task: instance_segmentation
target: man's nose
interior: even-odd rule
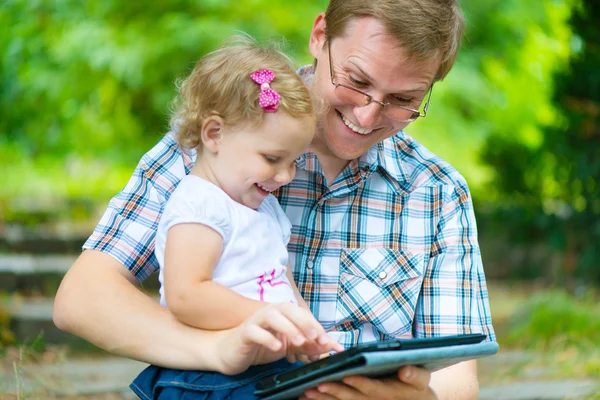
[[[355,117],[361,128],[370,129],[375,128],[380,122],[383,112],[384,107],[380,104],[376,102],[372,102],[365,106],[361,107],[355,106],[353,112]]]

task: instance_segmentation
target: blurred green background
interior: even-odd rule
[[[407,131],[458,169],[467,178],[473,194],[494,319],[503,348],[524,348],[542,352],[560,352],[560,375],[593,376],[600,375],[598,285],[600,279],[600,7],[596,0],[461,0],[467,19],[465,40],[456,65],[444,81],[435,85],[429,116],[409,126]],[[47,0],[5,0],[0,3],[0,253],[18,253],[14,238],[32,238],[28,245],[32,253],[59,252],[52,238],[72,235],[78,242],[90,233],[110,198],[124,186],[140,158],[168,131],[169,105],[175,94],[174,81],[188,73],[196,60],[230,35],[242,30],[262,40],[287,38],[287,51],[300,65],[310,63],[308,37],[315,15],[326,8],[327,1],[249,0],[164,0],[155,2]],[[10,314],[0,312],[0,345],[15,342]],[[509,363],[512,375],[521,372]],[[57,280],[54,276],[51,291],[56,290]],[[22,294],[8,292],[12,300]]]
[[[195,60],[240,29],[262,40],[285,37],[289,42],[287,50],[301,65],[311,62],[306,46],[313,18],[326,7],[326,0],[295,2],[280,0],[209,1],[172,0],[156,2],[7,0],[0,8],[0,223],[32,225],[87,221],[90,229],[110,197],[123,187],[140,157],[155,144],[168,129],[169,104],[175,94],[173,81],[189,72]],[[452,164],[467,178],[473,192],[488,275],[501,277],[544,278],[576,287],[577,279],[599,281],[598,257],[600,246],[600,177],[599,89],[599,6],[570,0],[523,1],[513,0],[461,1],[468,21],[465,41],[456,66],[447,79],[436,85],[429,117],[411,125],[407,131]]]

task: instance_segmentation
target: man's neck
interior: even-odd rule
[[[328,188],[332,185],[336,179],[351,161],[344,160],[337,157],[325,148],[326,149],[322,149],[316,142],[311,145],[311,151],[316,155],[322,170],[325,176]]]

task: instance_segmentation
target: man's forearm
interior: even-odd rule
[[[472,360],[457,364],[432,373],[430,385],[436,394],[439,400],[477,400],[479,389],[478,385],[476,361]]]
[[[176,320],[171,313],[139,290],[128,276],[129,272],[114,258],[101,252],[87,250],[80,256],[64,278],[55,299],[54,316],[55,324],[61,329],[77,335],[110,352],[142,361],[172,368],[217,370],[220,358],[216,356],[219,332],[201,331],[187,326]]]

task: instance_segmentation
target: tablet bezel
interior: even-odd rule
[[[399,339],[363,344],[303,366],[265,378],[257,383],[255,395],[260,396],[266,396],[278,393],[285,390],[337,372],[343,370],[361,366],[366,362],[362,354],[385,351],[394,351],[428,349],[439,347],[457,346],[481,343],[488,337],[484,334],[467,334],[421,339]]]

